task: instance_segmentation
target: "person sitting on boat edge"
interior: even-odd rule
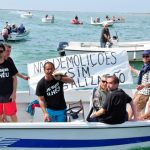
[[[67,121],[66,116],[66,103],[65,101],[63,87],[64,83],[71,83],[71,85],[74,81],[74,80],[66,75],[64,75],[56,74],[55,67],[53,63],[51,62],[46,62],[44,65],[44,71],[45,75],[38,83],[36,89],[36,94],[38,97],[39,103],[44,115],[44,121],[57,122],[63,122]]]
[[[100,110],[92,114],[91,117],[92,119],[97,118],[98,118],[98,121],[101,122],[109,124],[118,124],[123,123],[128,120],[128,114],[126,110],[126,106],[128,102],[130,104],[133,111],[134,119],[135,120],[137,119],[136,115],[135,106],[133,104],[132,98],[126,94],[123,90],[118,88],[119,84],[119,78],[114,75],[107,77],[107,87],[109,91],[109,92],[106,97],[106,99]]]
[[[105,99],[106,101],[106,96],[108,92],[107,85],[107,75],[102,75],[100,79],[98,87],[95,87],[92,92],[92,94],[90,100],[90,110],[89,114],[87,118],[87,121],[91,122],[90,121],[90,116],[92,113],[93,112],[97,111],[101,108],[104,103]]]
[[[143,55],[142,53],[143,57],[143,62],[144,64],[142,66],[140,71],[130,66],[129,68],[131,72],[136,73],[134,74],[138,75],[138,83],[137,90],[133,98],[133,101],[134,103],[137,107],[137,116],[139,119],[143,119],[147,118],[147,113],[145,114],[143,114],[143,111],[146,107],[146,105],[150,97],[150,50],[144,50]],[[148,107],[148,112],[150,111],[150,107]],[[132,117],[132,111],[130,114],[130,117]],[[149,118],[150,120],[150,115]]]

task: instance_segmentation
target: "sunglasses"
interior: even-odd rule
[[[103,82],[101,83],[106,83],[108,82],[104,80],[100,80]]]
[[[143,58],[146,58],[144,57],[148,58],[150,56],[148,55],[143,55]]]

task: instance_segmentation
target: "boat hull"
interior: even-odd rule
[[[0,136],[1,134],[0,143],[0,149],[5,148],[12,150],[15,149],[19,150],[26,149],[38,149],[42,150],[49,149],[56,149],[54,150],[63,149],[71,150],[75,149],[82,150],[88,149],[93,150],[116,150],[117,148],[120,150],[125,150],[133,148],[137,148],[150,147],[150,132],[149,134],[150,126],[150,122],[138,122],[134,123],[129,122],[119,125],[108,125],[101,123],[28,123],[24,124],[20,123],[12,124],[6,124],[0,125]],[[9,135],[8,133],[9,130]]]
[[[105,52],[118,51],[122,50],[127,51],[128,55],[129,61],[142,61],[142,55],[143,51],[149,49],[150,47],[150,41],[141,42],[118,42],[116,46],[115,43],[111,48],[107,47],[105,48],[101,48],[99,45],[101,44],[97,42],[70,42],[64,49],[66,55],[70,55],[79,54],[88,53]]]
[[[30,32],[29,30],[24,33],[20,34],[16,33],[12,33],[9,35],[7,40],[10,41],[17,41],[26,40],[27,39]],[[2,35],[0,35],[0,41],[4,41],[4,39]]]

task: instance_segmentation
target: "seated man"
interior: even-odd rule
[[[98,118],[99,122],[101,122],[111,124],[117,124],[122,123],[128,120],[128,114],[127,116],[126,106],[128,102],[130,104],[133,111],[134,118],[136,121],[136,113],[131,97],[128,96],[123,90],[118,88],[119,84],[119,78],[114,75],[112,76],[108,76],[107,79],[107,87],[109,91],[109,93],[108,93],[105,101],[100,110],[96,112],[91,115],[91,118]]]
[[[22,23],[18,28],[18,33],[21,34],[25,32],[25,27]]]

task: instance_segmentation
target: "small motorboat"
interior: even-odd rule
[[[70,23],[73,24],[78,24],[76,25],[83,24],[83,22],[81,22],[75,19],[72,19]]]
[[[20,15],[22,18],[32,18],[32,16],[33,16],[31,12],[26,12],[28,13],[24,13]]]
[[[0,123],[0,149],[3,150],[24,150],[53,150],[51,149],[60,150],[85,150],[89,149],[96,150],[117,150],[115,149],[121,150],[134,149],[138,148],[141,149],[150,147],[150,121],[129,121],[122,124],[112,125],[97,122],[93,123],[86,122],[85,120],[79,120],[82,114],[78,114],[79,118],[75,119],[71,118],[70,122],[61,123],[57,123],[43,122],[43,115],[42,111],[39,107],[35,107],[35,111],[34,116],[30,116],[25,110],[28,105],[33,97],[26,91],[17,92],[17,96],[18,114],[17,112],[18,119],[18,123]],[[81,99],[86,110],[88,110],[88,106],[86,106],[87,102],[89,104],[90,91],[86,91],[82,90],[83,91],[71,91],[65,92],[65,96],[68,103],[72,103],[76,102]],[[73,113],[78,108],[74,108],[76,109],[72,109]]]
[[[150,47],[150,41],[144,41],[126,42],[118,42],[118,41],[115,35],[114,38],[112,40],[112,45],[110,48],[110,43],[108,43],[106,44],[106,48],[101,48],[99,42],[65,42],[60,42],[60,43],[57,50],[58,50],[60,56],[69,55],[77,54],[98,52],[115,51],[123,50],[127,51],[128,55],[129,61],[141,61],[142,59],[142,55],[143,51],[149,49]]]
[[[44,23],[54,23],[54,16],[46,16],[48,17],[44,17],[40,20]]]
[[[30,32],[29,30],[24,31],[26,32],[19,34],[21,33],[12,32],[12,33],[8,35],[8,37],[7,41],[17,41],[26,40],[27,39]],[[3,38],[2,34],[0,34],[0,41],[4,41],[4,36]]]
[[[91,18],[91,25],[102,26],[105,24],[109,25],[107,26],[111,26],[115,23],[114,22],[113,20],[108,20],[100,22],[94,21],[92,17]]]

